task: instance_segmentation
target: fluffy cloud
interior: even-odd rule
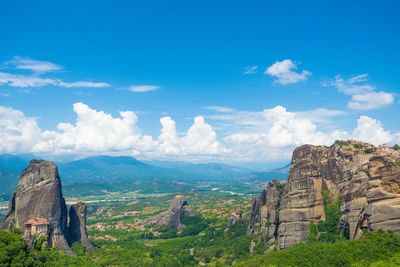
[[[360,140],[371,143],[375,145],[396,141],[397,137],[399,133],[393,135],[388,132],[384,130],[381,122],[371,118],[367,116],[361,116],[357,122],[357,126],[354,131],[353,134],[354,139]]]
[[[228,152],[227,150],[223,148],[217,140],[216,132],[212,129],[211,125],[205,122],[203,116],[197,116],[194,120],[194,124],[190,127],[186,134],[182,139],[182,143],[185,154],[216,154]]]
[[[362,94],[357,94],[352,96],[352,100],[348,103],[348,108],[356,110],[365,110],[376,109],[384,107],[390,105],[394,102],[394,98],[392,94],[384,92],[374,92],[370,93]]]
[[[187,157],[197,157],[211,155],[219,155],[228,152],[217,140],[217,135],[210,125],[205,122],[203,117],[199,116],[195,118],[193,124],[184,135],[178,136],[175,123],[170,117],[161,118],[160,122],[162,127],[160,136],[156,139],[148,135],[143,135],[137,125],[138,119],[135,113],[131,111],[123,111],[119,112],[120,117],[114,117],[102,111],[97,111],[82,103],[74,103],[73,109],[77,116],[76,123],[59,123],[56,131],[42,131],[38,126],[35,119],[26,117],[21,111],[0,107],[0,136],[3,141],[0,146],[0,153],[11,153],[32,152],[42,154],[74,154],[89,155],[104,154],[125,155],[160,158],[167,156],[178,158]]]
[[[11,108],[5,107],[0,106],[0,149],[1,153],[27,153],[32,152],[35,145],[41,137],[41,130],[38,126],[36,120],[33,118],[25,117],[22,111],[15,110]]]
[[[225,107],[222,109],[215,108],[211,109],[218,113],[206,117],[214,122],[212,126],[218,126],[220,125],[232,132],[223,138],[227,147],[232,151],[229,154],[232,159],[236,158],[245,161],[255,161],[290,158],[292,152],[295,147],[305,144],[324,145],[331,145],[336,139],[357,139],[376,144],[400,142],[400,133],[393,133],[383,130],[382,124],[378,121],[365,116],[361,116],[357,123],[354,131],[350,132],[337,128],[336,122],[340,120],[338,117],[346,114],[342,111],[336,110],[330,110],[321,108],[315,110],[299,112],[290,112],[281,106],[270,109],[266,109],[259,112],[239,111]]]
[[[177,155],[180,153],[180,149],[176,130],[176,123],[169,117],[164,117],[160,119],[161,126],[162,124],[161,134],[158,139],[159,141],[159,152],[163,154],[166,154]]]
[[[222,154],[228,152],[217,140],[217,135],[210,125],[205,122],[203,116],[199,116],[194,119],[193,124],[182,138],[177,136],[175,122],[169,117],[160,118],[160,122],[162,126],[161,134],[158,139],[158,152],[164,155],[211,155]]]
[[[246,155],[251,160],[257,160],[257,158],[263,158],[276,159],[288,157],[295,146],[306,144],[329,145],[336,139],[345,138],[348,133],[336,130],[328,133],[325,133],[317,130],[317,125],[313,123],[310,119],[302,118],[295,113],[289,112],[282,106],[278,106],[272,109],[266,109],[259,113],[256,120],[251,123],[252,127],[247,127],[247,131],[232,134],[225,137],[224,140],[232,145],[234,151],[239,154]]]
[[[145,92],[154,91],[160,89],[160,87],[159,86],[151,85],[134,85],[129,87],[128,90],[134,92]]]
[[[43,132],[43,141],[35,148],[37,152],[52,152],[57,154],[64,153],[81,153],[85,154],[113,152],[120,151],[124,151],[129,154],[137,154],[148,150],[148,141],[152,142],[150,136],[143,136],[137,126],[136,126],[138,119],[134,112],[130,111],[120,112],[120,118],[114,118],[109,114],[107,114],[102,111],[97,111],[82,103],[77,103],[72,107],[77,116],[75,125],[68,123],[59,123],[57,127],[59,131],[47,131]]]
[[[360,110],[368,110],[381,108],[385,107],[394,103],[394,98],[393,94],[381,91],[376,93],[375,87],[371,85],[366,83],[369,79],[368,78],[368,74],[362,74],[346,79],[344,79],[339,75],[335,77],[335,80],[322,82],[322,86],[332,86],[336,87],[338,91],[346,95],[351,95],[352,97],[347,106],[349,109]]]
[[[311,75],[311,72],[304,70],[300,73],[299,73],[294,70],[297,70],[297,65],[292,62],[291,60],[287,59],[280,62],[276,61],[274,64],[267,68],[264,74],[268,74],[274,77],[278,78],[275,82],[282,84],[291,84],[306,80],[307,76]]]
[[[400,142],[400,133],[394,133],[384,130],[381,122],[366,116],[361,116],[358,120],[355,130],[351,133],[331,127],[332,122],[327,118],[343,115],[337,111],[320,109],[313,111],[297,113],[287,111],[284,107],[280,106],[258,112],[240,111],[229,108],[213,107],[216,113],[222,113],[221,117],[216,116],[209,120],[214,121],[213,125],[224,124],[224,133],[219,141],[213,126],[205,121],[204,116],[195,117],[192,126],[185,132],[181,133],[177,131],[175,121],[170,117],[164,117],[160,119],[161,133],[157,138],[143,134],[138,125],[138,117],[133,111],[122,111],[115,117],[103,111],[97,111],[82,103],[75,103],[72,108],[76,114],[76,121],[72,123],[59,123],[55,131],[41,130],[37,124],[36,119],[27,117],[20,111],[0,106],[0,153],[27,153],[32,152],[41,155],[63,155],[68,154],[91,155],[105,154],[114,155],[128,155],[143,158],[154,158],[187,160],[258,161],[265,161],[277,159],[289,159],[294,147],[305,144],[330,145],[337,139],[357,139],[375,144]],[[314,115],[319,112],[319,116]]]

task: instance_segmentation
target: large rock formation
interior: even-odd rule
[[[71,249],[67,241],[68,237],[67,220],[67,207],[61,191],[62,186],[57,167],[54,163],[41,160],[32,160],[27,168],[25,168],[19,178],[17,188],[13,193],[9,203],[9,210],[6,216],[0,224],[1,229],[8,229],[13,225],[25,231],[24,237],[29,245],[34,242],[40,237],[44,235],[47,240],[44,244],[48,247],[55,247],[59,250],[72,255],[74,254]]]
[[[374,147],[368,144],[352,141],[347,142],[338,142],[330,147],[305,145],[294,149],[290,171],[283,193],[279,196],[271,183],[261,194],[258,200],[254,200],[251,213],[248,233],[256,233],[257,226],[261,228],[262,235],[267,243],[271,244],[277,238],[279,248],[283,249],[305,240],[309,231],[310,222],[317,222],[325,219],[325,213],[323,201],[323,191],[329,196],[328,203],[333,202],[338,196],[340,203],[340,219],[339,226],[351,239],[360,238],[363,229],[374,231],[378,229],[388,229],[400,233],[400,152],[385,146]],[[267,219],[268,231],[264,224]],[[275,236],[271,236],[271,231],[275,232]]]
[[[72,243],[77,241],[83,243],[81,244],[91,251],[94,252],[93,244],[89,241],[86,230],[86,218],[87,208],[85,202],[80,202],[76,204],[71,206],[69,212],[69,216],[70,220],[68,229],[69,233],[70,242]]]
[[[272,180],[274,181],[268,183],[266,190],[263,190],[258,199],[253,198],[252,203],[247,234],[261,234],[264,243],[268,244],[276,240],[278,231],[277,233],[279,222],[279,214],[280,200],[283,190],[284,183],[280,183],[276,180]]]
[[[234,225],[240,220],[242,220],[242,211],[240,210],[236,210],[231,212],[231,216],[228,217],[227,222],[227,227],[230,227]]]
[[[160,225],[164,225],[166,229],[174,226],[181,230],[184,226],[180,221],[183,216],[195,216],[193,209],[187,205],[187,202],[184,196],[180,195],[176,195],[172,201],[169,210],[152,217],[148,218],[141,223],[148,224],[155,223]]]

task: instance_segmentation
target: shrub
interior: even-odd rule
[[[374,149],[368,148],[366,150],[365,148],[365,153],[371,153],[375,151]]]

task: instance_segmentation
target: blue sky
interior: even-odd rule
[[[400,57],[400,19],[398,15],[400,4],[395,1],[264,1],[78,1],[2,1],[0,12],[0,135],[4,141],[0,148],[3,153],[32,153],[55,158],[61,155],[85,156],[98,154],[129,155],[145,159],[155,158],[177,160],[239,162],[269,162],[289,159],[293,148],[304,143],[328,144],[337,138],[356,138],[377,144],[400,142],[398,118],[400,85],[399,67]],[[124,121],[120,111],[130,111]]]

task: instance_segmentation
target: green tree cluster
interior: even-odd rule
[[[237,266],[317,266],[399,266],[400,262],[400,235],[394,233],[390,231],[379,230],[376,232],[369,232],[363,235],[361,239],[355,240],[341,240],[337,242],[331,243],[325,241],[301,243],[295,245],[287,249],[279,251],[273,251],[265,255],[256,257],[242,262]]]
[[[310,222],[309,229],[309,233],[306,239],[311,242],[319,240],[320,241],[330,242],[334,242],[342,238],[340,232],[338,225],[340,218],[340,205],[338,196],[332,204],[328,204],[329,195],[328,195],[327,191],[323,191],[322,198],[323,196],[323,202],[325,214],[325,220],[320,220],[316,226],[313,222]]]

